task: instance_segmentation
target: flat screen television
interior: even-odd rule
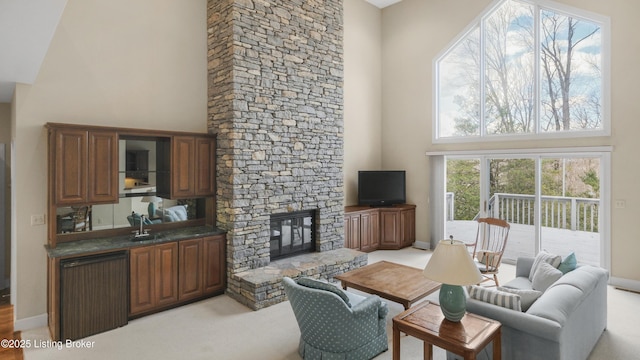
[[[377,171],[358,171],[358,204],[362,206],[391,206],[395,204],[401,204],[406,203],[406,190],[405,171],[393,170],[381,170]]]

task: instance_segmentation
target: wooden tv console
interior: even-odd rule
[[[398,249],[411,246],[415,239],[415,211],[416,205],[408,204],[401,204],[387,207],[349,206],[345,207],[345,247],[362,251],[368,252],[380,249]]]

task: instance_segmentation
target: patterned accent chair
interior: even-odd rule
[[[386,317],[388,313],[387,305],[379,297],[374,295],[365,297],[342,290],[334,285],[307,278],[301,278],[297,282],[290,278],[284,276],[283,283],[285,292],[289,300],[300,329],[301,334],[298,352],[305,359],[315,359],[330,360],[337,359],[346,360],[350,359],[357,360],[370,359],[388,349],[388,341],[386,329]]]

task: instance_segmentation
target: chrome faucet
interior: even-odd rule
[[[145,215],[141,214],[140,217],[140,225],[139,230],[133,231],[134,235],[136,238],[140,237],[144,237],[149,236],[149,232],[148,229],[144,229],[144,225]]]

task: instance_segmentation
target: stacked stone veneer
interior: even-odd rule
[[[323,252],[342,248],[344,243],[343,172],[343,23],[342,0],[208,0],[209,131],[218,133],[217,225],[228,231],[228,295],[259,309],[264,298],[272,295],[257,295],[243,280],[253,271],[269,265],[269,215],[300,210],[318,209],[316,222],[316,251]],[[319,273],[317,277],[330,277]]]

